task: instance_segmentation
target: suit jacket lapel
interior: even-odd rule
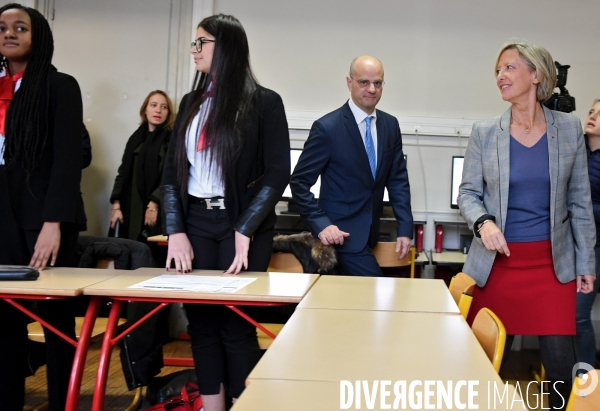
[[[501,225],[501,229],[504,233],[507,213],[510,175],[510,131],[511,111],[510,107],[502,116],[500,120],[500,127],[501,131],[497,138],[500,186],[501,212],[501,216],[502,220]]]
[[[546,134],[548,146],[550,180],[550,205],[556,204],[556,192],[559,170],[559,165],[558,132],[556,127],[554,124],[554,117],[551,111],[543,105],[546,122]],[[550,216],[551,228],[554,228],[554,223],[555,219],[554,217],[555,207],[550,206],[551,215]]]
[[[343,107],[344,123],[350,139],[357,153],[359,166],[365,170],[365,174],[368,174],[369,178],[373,181],[371,170],[364,143],[354,116],[347,102]]]

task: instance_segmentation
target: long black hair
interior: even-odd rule
[[[185,114],[185,120],[179,130],[175,130],[177,136],[175,157],[178,181],[182,192],[187,190],[189,167],[186,152],[186,133],[205,98],[204,94],[212,82],[212,98],[211,109],[206,120],[205,143],[209,150],[210,167],[217,166],[221,169],[221,179],[224,183],[230,166],[238,159],[242,146],[241,136],[236,127],[252,108],[252,97],[256,89],[257,82],[253,75],[250,65],[248,40],[244,28],[236,18],[229,15],[218,14],[203,19],[198,25],[215,38],[214,50],[209,74],[196,75],[193,87],[193,95],[190,109]]]
[[[20,9],[26,12],[31,20],[31,48],[28,60],[18,92],[14,96],[9,108],[6,119],[5,135],[6,152],[10,159],[10,163],[19,162],[25,170],[29,176],[34,168],[36,155],[39,147],[45,143],[46,135],[41,136],[41,129],[47,129],[47,124],[41,124],[44,117],[40,114],[47,112],[49,99],[49,83],[48,79],[51,67],[54,45],[52,33],[48,23],[44,16],[36,10],[16,3],[11,3],[0,8],[0,15],[5,11],[11,9]],[[8,67],[8,60],[1,55],[0,66],[5,69]]]

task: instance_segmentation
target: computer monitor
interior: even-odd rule
[[[451,189],[451,203],[450,205],[452,209],[457,209],[459,208],[457,200],[459,192],[459,188],[462,178],[463,165],[464,161],[464,156],[453,156],[452,159]]]
[[[291,169],[292,173],[294,171],[299,159],[302,152],[302,149],[291,148],[290,151]],[[315,199],[318,199],[320,192],[320,177],[318,177],[316,183],[311,187],[311,191],[315,197]],[[282,195],[282,199],[288,201],[292,200],[292,194],[291,189],[289,183]],[[384,195],[383,200],[385,204],[389,203],[389,197],[388,192],[386,187],[384,190]],[[408,155],[404,154],[404,158],[405,164],[407,161],[407,156]]]

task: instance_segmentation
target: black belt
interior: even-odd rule
[[[189,195],[189,202],[205,208],[210,210],[213,209],[225,209],[224,197],[203,198],[199,198],[194,196]]]

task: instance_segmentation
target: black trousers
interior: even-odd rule
[[[28,317],[12,306],[2,300],[0,306],[0,411],[22,411],[24,405],[25,387],[25,378],[28,366],[29,344],[27,329]],[[49,410],[54,411],[64,411],[68,387],[75,350],[73,346],[44,327],[47,356],[47,378],[49,401]],[[22,230],[5,213],[0,219],[0,264],[28,265],[40,230]],[[72,299],[37,301],[38,315],[75,340],[75,324]],[[76,249],[78,236],[78,226],[73,223],[62,223],[61,228],[61,244],[55,266],[68,267],[77,267]],[[19,300],[21,304],[30,308],[31,304],[26,300]]]
[[[237,399],[244,388],[246,378],[258,361],[260,355],[255,327],[228,308],[222,305],[184,304],[189,322],[188,330],[192,343],[192,348],[200,392],[205,395],[219,394],[220,384],[224,385],[229,396]],[[187,219],[188,236],[194,252],[193,269],[227,270],[233,261],[235,254],[235,233],[231,226],[227,210],[215,209],[209,210],[201,205],[191,203]],[[255,235],[251,241],[248,257],[248,271],[266,271],[272,251],[273,231],[269,230]],[[256,319],[256,307],[242,307],[243,311]]]

